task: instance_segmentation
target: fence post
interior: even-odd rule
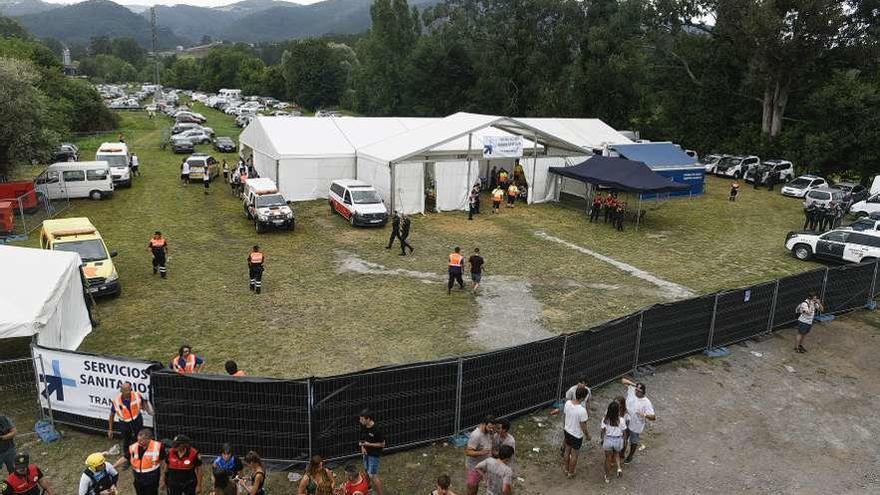
[[[823,301],[823,306],[824,304],[825,296],[827,284],[828,274],[830,270],[828,267],[826,267],[823,279],[821,291],[820,296],[820,301]]]
[[[51,401],[50,395],[46,394],[45,399],[46,397],[49,420],[54,426],[54,418]],[[39,358],[40,371],[39,374],[45,378],[46,374],[41,354],[38,354],[33,357],[35,359]],[[40,380],[38,375],[37,384],[38,395],[39,393],[40,385]],[[40,403],[41,416],[43,414],[42,409],[42,404]],[[38,402],[39,400],[39,395],[38,396]]]
[[[766,333],[770,333],[772,331],[773,325],[775,318],[775,313],[777,302],[779,288],[780,284],[780,280],[777,278],[776,282],[772,300],[771,304],[770,313],[768,321],[768,325]]]
[[[314,403],[313,382],[312,376],[307,379],[307,389],[308,391],[307,396],[308,418],[308,446],[309,456],[310,460],[314,454],[313,447],[313,434],[314,428],[312,415]]]
[[[563,344],[562,357],[560,368],[558,383],[556,398],[562,397],[563,381],[564,378],[565,360],[567,348],[567,344],[569,337],[567,333]]]
[[[874,298],[876,287],[878,272],[878,265],[880,265],[880,257],[874,263],[874,272],[872,282],[869,290],[868,299],[865,304],[869,307],[871,307],[871,304]]]
[[[713,307],[713,311],[711,320],[707,345],[707,350],[711,350],[713,346],[714,334],[716,322],[717,309],[719,297],[719,293],[716,293],[714,298]]]
[[[640,351],[641,341],[641,337],[643,325],[644,314],[644,310],[641,310],[639,316],[639,320],[637,328],[636,345],[635,349],[633,367],[633,371],[637,370],[638,364]]]
[[[463,358],[459,357],[458,360],[457,383],[455,411],[454,431],[452,435],[457,435],[461,430],[461,402],[463,378]]]

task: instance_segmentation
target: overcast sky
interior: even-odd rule
[[[165,5],[182,4],[210,7],[235,3],[239,0],[112,0],[116,3],[127,5],[148,5],[161,4]],[[61,3],[65,4],[78,3],[78,0],[43,0],[52,3]],[[322,0],[297,0],[293,3],[306,4],[315,3]]]

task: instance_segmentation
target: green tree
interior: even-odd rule
[[[281,69],[286,85],[286,93],[298,103],[308,109],[314,109],[338,106],[344,90],[347,76],[343,49],[333,48],[324,40],[314,39],[298,41],[292,44],[282,57]]]
[[[16,20],[4,16],[0,16],[0,37],[4,38],[15,37],[26,39],[30,38],[27,32]]]
[[[111,49],[111,54],[127,62],[135,67],[139,67],[144,64],[146,56],[146,52],[138,43],[134,38],[126,37],[128,38],[115,38],[110,41]]]
[[[2,57],[0,61],[0,175],[6,175],[15,164],[47,160],[50,148],[58,139],[58,135],[46,127],[46,98],[35,86],[40,74],[30,61]]]
[[[407,88],[404,94],[404,107],[413,115],[434,116],[445,116],[458,111],[467,110],[474,105],[471,94],[476,83],[476,75],[471,58],[465,46],[452,37],[438,35],[421,37],[412,53],[405,82]]]
[[[104,54],[104,55],[108,55],[112,54],[113,50],[112,44],[110,38],[106,36],[91,37],[88,50],[89,54],[93,56]]]

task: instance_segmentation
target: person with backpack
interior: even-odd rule
[[[81,476],[79,484],[78,495],[114,495],[117,491],[118,472],[105,458],[102,453],[93,453],[88,456],[86,460],[86,468]]]

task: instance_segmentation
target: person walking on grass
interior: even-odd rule
[[[391,249],[395,240],[396,239],[400,239],[400,226],[401,222],[400,220],[400,216],[397,211],[393,212],[391,226],[391,231],[386,249]]]
[[[376,425],[373,414],[368,410],[364,410],[359,414],[360,434],[360,438],[359,445],[363,458],[364,469],[370,480],[370,484],[373,490],[374,495],[381,495],[381,481],[379,477],[380,458],[385,447],[386,443],[383,433]]]
[[[400,215],[401,219],[400,235],[399,236],[401,247],[401,251],[400,255],[402,256],[406,255],[406,249],[409,248],[411,256],[414,250],[412,246],[408,242],[408,238],[410,234],[411,230],[411,222],[408,216],[401,213]]]
[[[181,166],[181,180],[183,184],[189,184],[190,175],[191,169],[190,171],[190,166],[187,160],[183,159]]]
[[[480,285],[482,274],[482,268],[484,264],[484,259],[480,254],[480,250],[478,247],[474,249],[474,254],[469,257],[468,261],[470,268],[471,278],[473,285],[473,291],[476,293]]]
[[[493,425],[495,421],[494,417],[490,416],[486,416],[483,420],[469,435],[465,450],[466,462],[466,477],[467,495],[476,495],[482,478],[481,473],[475,469],[479,463],[488,458],[492,455],[492,441]]]
[[[468,216],[468,220],[473,220],[473,215],[476,213],[479,195],[479,192],[472,189],[469,194],[468,199],[468,209],[469,213]]]
[[[262,289],[262,279],[264,268],[265,256],[258,245],[254,245],[247,257],[249,274],[249,288],[257,294],[260,294]]]
[[[635,453],[640,447],[640,436],[643,432],[647,421],[656,421],[656,416],[652,403],[646,396],[646,386],[642,383],[637,383],[624,377],[621,382],[627,387],[626,408],[630,416],[628,428],[629,452],[624,461],[624,464],[630,464]]]
[[[228,163],[225,157],[222,161],[222,167],[224,182],[229,182],[229,173],[230,171]]]
[[[739,191],[740,186],[738,182],[739,181],[734,180],[731,185],[731,186],[729,194],[729,201],[734,202],[735,202]]]
[[[796,311],[798,318],[798,327],[796,341],[795,352],[802,353],[808,352],[803,345],[804,339],[811,330],[817,312],[824,311],[824,307],[819,298],[815,293],[810,293],[806,299],[797,306]]]
[[[492,200],[493,204],[492,209],[492,213],[495,214],[499,213],[502,200],[503,200],[504,192],[500,186],[496,186],[496,187],[492,192]]]
[[[209,169],[207,165],[203,168],[203,176],[204,194],[208,196],[211,181],[211,177]]]
[[[167,277],[167,258],[168,252],[167,239],[162,235],[161,231],[156,230],[149,242],[148,247],[151,254],[152,270],[154,275],[158,273],[163,279]]]
[[[510,445],[503,445],[499,450],[497,457],[490,457],[482,461],[475,466],[475,470],[483,477],[487,479],[487,488],[486,495],[512,495],[513,491],[513,472],[509,464],[515,450]]]
[[[604,453],[604,479],[605,483],[609,483],[609,478],[616,468],[617,476],[622,477],[622,471],[620,455],[623,449],[624,433],[626,430],[626,420],[620,415],[619,404],[617,401],[611,401],[608,406],[606,413],[601,423],[600,428],[601,433],[600,439]]]
[[[140,176],[139,169],[139,160],[138,156],[134,153],[132,153],[130,160],[131,176]]]
[[[598,222],[603,203],[601,195],[597,193],[594,195],[589,213],[589,223]]]
[[[587,392],[585,388],[577,388],[575,399],[566,401],[563,411],[564,413],[564,429],[565,447],[563,455],[563,470],[568,478],[572,478],[575,476],[579,453],[585,438],[588,442],[592,440],[587,427],[588,415],[587,411],[583,404],[586,398]]]
[[[447,294],[451,294],[451,289],[456,281],[459,285],[460,289],[464,289],[462,274],[464,257],[460,252],[460,247],[456,246],[453,253],[449,254],[448,272]]]
[[[511,183],[507,189],[507,208],[513,208],[516,199],[519,193],[519,190],[515,183]]]

